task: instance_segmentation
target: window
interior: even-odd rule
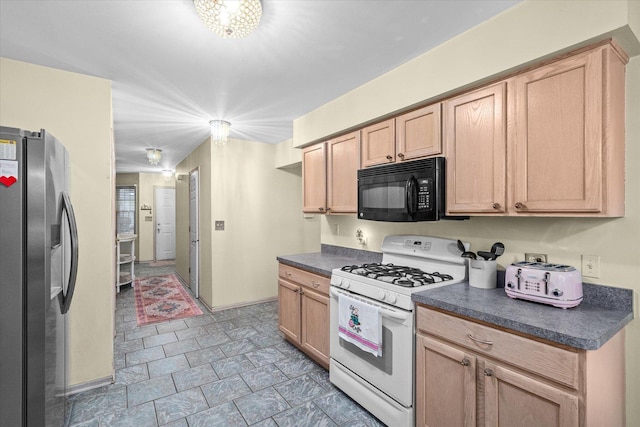
[[[116,186],[116,234],[135,234],[136,230],[136,186]]]

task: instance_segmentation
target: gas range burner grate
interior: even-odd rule
[[[392,264],[373,263],[360,266],[355,265],[342,267],[342,270],[354,274],[405,287],[412,287],[428,285],[446,281],[454,279],[451,275],[436,272],[428,273],[416,268],[401,266],[396,266]]]

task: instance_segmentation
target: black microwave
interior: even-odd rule
[[[469,217],[446,217],[445,212],[445,157],[433,157],[430,158],[384,165],[358,170],[358,219],[395,222],[436,221],[442,219],[465,219]]]

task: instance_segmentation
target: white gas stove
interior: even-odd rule
[[[367,264],[359,266],[348,266],[332,270],[331,285],[337,288],[370,298],[406,310],[412,311],[411,293],[457,283],[467,279],[467,264],[457,246],[457,241],[435,237],[394,235],[385,237],[382,246],[383,257],[381,263]]]
[[[412,293],[462,282],[467,278],[467,264],[455,240],[423,236],[386,236],[382,245],[382,263],[348,266],[333,270],[331,277],[330,328],[329,336],[331,357],[329,375],[330,381],[387,425],[398,426],[413,426],[415,422],[414,369],[415,345],[415,331],[414,304],[411,300]],[[375,307],[379,313],[381,326],[380,354],[371,354],[340,335],[345,327],[339,325],[341,299],[351,304],[350,308],[355,307],[353,301]]]
[[[467,276],[467,263],[455,240],[423,236],[387,236],[382,243],[382,263],[348,266],[332,270],[330,312],[330,381],[359,403],[387,425],[400,426],[413,426],[415,421],[414,402],[414,376],[415,333],[414,304],[411,300],[412,293],[457,283],[465,280]],[[372,355],[340,337],[338,333],[339,300],[346,297],[378,308],[382,326],[381,356]]]

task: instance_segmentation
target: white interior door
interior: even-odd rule
[[[199,234],[198,222],[199,204],[199,183],[198,170],[195,170],[190,173],[189,184],[189,226],[190,248],[189,256],[190,261],[189,276],[189,285],[195,297],[199,298]]]
[[[155,193],[156,229],[155,238],[156,252],[155,250],[156,260],[170,260],[175,259],[175,243],[176,239],[175,232],[175,189],[171,188],[155,187]]]

